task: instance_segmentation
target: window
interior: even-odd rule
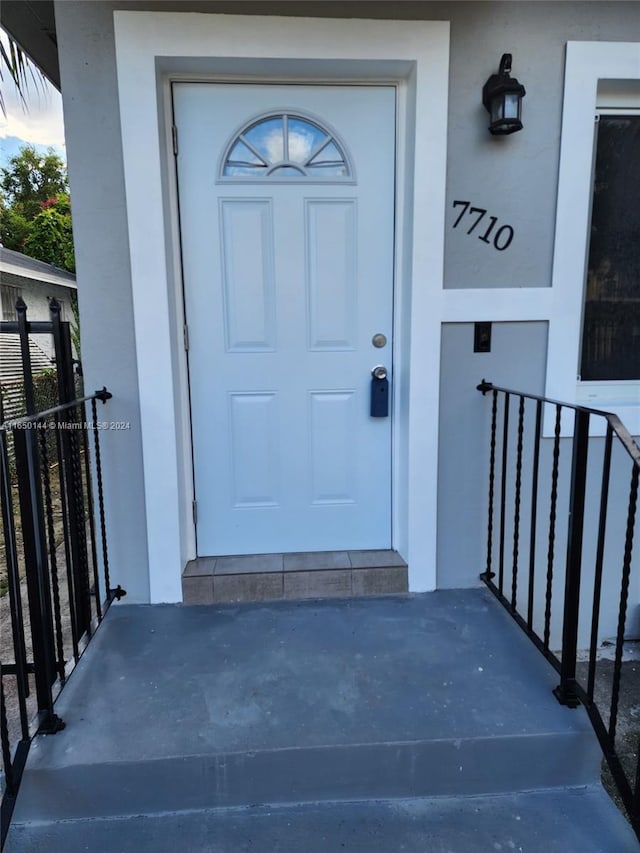
[[[631,244],[638,239],[638,154],[630,155],[632,145],[637,149],[638,119],[640,115],[640,43],[632,42],[567,42],[553,269],[546,388],[547,397],[574,401],[617,413],[632,434],[640,436],[640,371],[638,367],[638,274],[639,254]],[[591,434],[603,434],[603,421],[591,419]],[[622,166],[619,157],[634,161]],[[594,133],[594,118],[600,116]],[[545,423],[545,430],[554,428]]]
[[[640,380],[640,208],[637,201],[640,196],[640,114],[601,113],[596,116],[596,138],[592,209],[583,317],[580,374],[581,381]]]
[[[343,147],[333,133],[314,120],[297,114],[283,112],[266,116],[252,121],[236,134],[226,150],[221,171],[222,178],[245,178],[261,180],[272,178],[299,179],[342,179],[351,177],[351,170]]]
[[[6,285],[0,286],[0,297],[2,316],[2,321],[17,321],[16,303],[22,294],[21,290],[17,287]]]

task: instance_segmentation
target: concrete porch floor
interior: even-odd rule
[[[7,853],[99,851],[287,851],[453,851],[637,851],[636,838],[599,785],[600,752],[584,712],[560,707],[551,694],[556,675],[485,589],[402,597],[206,606],[113,606],[56,705],[68,728],[53,737],[35,739],[6,847]]]

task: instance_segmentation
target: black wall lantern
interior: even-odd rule
[[[512,58],[511,54],[506,53],[502,55],[498,74],[492,74],[484,85],[482,94],[483,104],[490,115],[489,131],[495,135],[505,135],[521,130],[523,126],[521,119],[521,101],[526,93],[524,86],[515,78],[510,77]]]

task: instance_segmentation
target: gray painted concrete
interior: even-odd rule
[[[112,761],[132,761],[240,751],[453,738],[590,732],[584,713],[567,711],[550,696],[557,680],[554,672],[486,590],[440,592],[408,597],[205,607],[115,605],[59,698],[56,711],[67,721],[67,729],[56,737],[36,740],[30,761],[31,770]]]
[[[466,737],[431,740],[336,745],[181,756],[142,761],[123,761],[75,765],[57,769],[31,770],[14,818],[19,823],[158,814],[163,812],[248,806],[252,804],[449,796],[471,796],[555,787],[596,784],[597,755],[591,749],[590,734],[553,733],[536,736],[509,735],[494,737]]]
[[[556,675],[485,590],[442,592],[415,597],[203,607],[113,607],[56,705],[68,728],[54,737],[35,740],[15,817],[17,821],[96,814],[134,814],[171,808],[177,797],[187,809],[255,802],[493,792],[563,784],[586,784],[599,779],[599,751],[584,712],[564,709],[551,697]]]
[[[496,851],[525,851],[531,853],[631,853],[640,849],[632,832],[601,788],[582,788],[467,798],[327,803],[178,813],[113,820],[74,821],[49,825],[12,827],[5,853],[84,853],[88,850],[103,853],[175,853],[180,850],[186,853],[299,853],[302,849],[311,853],[402,853],[486,853]]]
[[[584,711],[561,708],[550,693],[557,676],[486,590],[457,590],[408,597],[201,607],[114,605],[59,698],[56,709],[68,725],[58,736],[37,738],[32,747],[6,851],[165,850],[299,850],[303,837],[309,850],[405,850],[454,851],[503,849],[544,850],[636,850],[630,831],[598,785],[600,753]]]

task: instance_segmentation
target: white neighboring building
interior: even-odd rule
[[[49,320],[49,304],[52,298],[57,299],[62,309],[61,320],[73,320],[71,301],[77,289],[75,274],[66,271],[18,252],[6,248],[0,245],[0,292],[2,321],[11,321],[16,319],[15,307],[17,299],[21,297],[27,305],[29,320]]]
[[[61,318],[70,322],[73,318],[71,303],[76,291],[76,278],[73,274],[18,252],[0,246],[0,321],[9,322],[17,320],[16,302],[21,297],[27,305],[27,318],[32,321],[46,321],[50,319],[49,306],[53,297],[61,304]],[[18,336],[14,334],[0,334],[0,386],[15,386],[22,382],[22,363]],[[39,334],[29,336],[33,373],[52,366],[53,352],[53,343],[50,335]]]

